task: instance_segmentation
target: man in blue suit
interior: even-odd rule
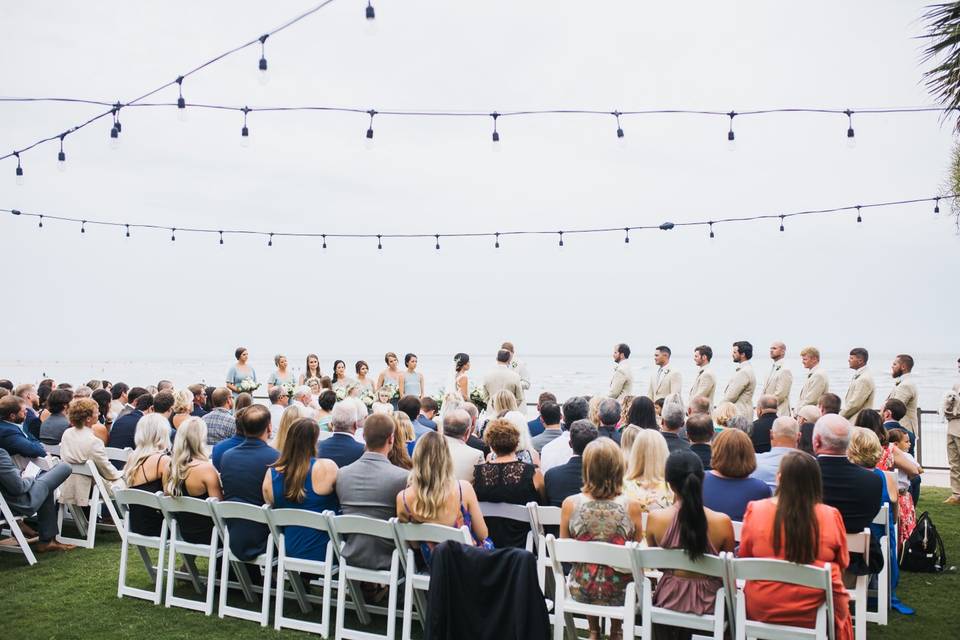
[[[539,415],[535,419],[528,422],[528,427],[531,437],[535,437],[544,432],[545,428],[544,422],[541,416]],[[542,392],[538,398],[537,409],[538,415],[543,405],[548,402],[555,403],[557,402],[556,397],[553,393],[547,392]]]
[[[416,396],[408,395],[403,397],[398,401],[397,410],[403,412],[409,417],[414,429],[415,438],[419,439],[423,434],[428,433],[432,430],[436,431],[435,423],[433,429],[423,424],[418,420],[421,408],[421,400]]]
[[[437,431],[437,424],[434,419],[439,409],[437,402],[432,397],[426,396],[421,400],[420,412],[416,420],[417,423],[434,431]]]
[[[25,405],[19,397],[8,395],[0,400],[0,448],[4,449],[10,456],[19,455],[25,458],[41,458],[46,456],[46,452],[40,441],[30,436],[23,431],[21,426],[26,418],[26,410]]]
[[[153,404],[153,396],[147,392],[138,396],[134,401],[134,410],[119,418],[114,422],[110,430],[107,446],[121,449],[126,448],[136,449],[135,436],[137,423],[144,415],[152,410]]]
[[[354,436],[357,428],[357,412],[352,402],[342,402],[335,405],[331,417],[332,435],[319,443],[318,457],[332,460],[341,468],[351,464],[359,459],[364,454],[364,445],[357,441]]]
[[[580,493],[583,484],[582,471],[582,454],[588,444],[599,437],[598,429],[590,420],[581,419],[574,422],[569,428],[569,444],[574,455],[564,464],[555,467],[548,470],[544,478],[546,496],[550,506],[561,507],[564,499],[572,495]]]

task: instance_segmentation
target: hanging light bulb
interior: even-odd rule
[[[493,120],[493,130],[491,138],[492,142],[492,150],[496,152],[500,151],[500,135],[497,129],[497,120],[500,114],[498,112],[494,112],[490,114]]]
[[[780,217],[780,222],[779,231],[781,232],[785,232],[784,219],[785,218],[782,214]]]
[[[935,200],[935,206],[933,212],[934,216],[939,215],[940,211],[939,203],[940,197],[936,197]]]
[[[625,227],[624,229],[625,233],[624,243],[627,244],[630,242],[629,233],[629,227]]]
[[[175,234],[176,228],[171,228],[171,242],[175,242],[176,240]]]
[[[495,248],[498,249],[500,248],[499,238],[500,234],[501,233],[497,232],[495,234]]]
[[[378,243],[378,250],[382,250],[382,248],[381,235],[379,234],[377,235]]]
[[[435,249],[438,250],[440,249],[439,238],[440,237],[439,234],[435,234],[435,238],[436,242]]]
[[[43,217],[41,214],[39,217],[38,228],[43,228]]]
[[[110,131],[110,148],[113,150],[117,150],[120,145],[120,135],[122,128],[118,116],[120,107],[120,103],[115,103],[113,111],[113,125]]]
[[[620,117],[622,115],[619,111],[615,111],[611,113],[616,117],[617,127],[616,133],[619,144],[625,144],[625,135],[624,131],[621,126]]]
[[[562,247],[564,246],[563,235],[563,231],[559,231],[559,242],[558,246]]]
[[[368,4],[365,11],[366,22],[364,31],[367,36],[374,36],[377,32],[377,23],[375,19],[375,11],[373,6],[371,0],[368,0]]]
[[[268,247],[272,247],[273,245],[272,239],[273,239],[274,234],[272,233],[269,234]]]
[[[856,141],[855,134],[854,130],[852,126],[852,117],[853,111],[849,109],[844,111],[848,118],[848,127],[846,137],[847,143],[847,147],[851,149],[856,148]]]
[[[378,113],[372,109],[367,111],[370,118],[369,124],[364,143],[366,150],[373,150],[373,137],[374,139],[373,122],[374,116]]]
[[[733,110],[727,114],[730,120],[729,129],[727,138],[728,142],[728,151],[735,151],[736,149],[735,134],[733,130],[733,119],[737,114]]]
[[[186,104],[182,92],[182,88],[183,76],[179,76],[176,80],[178,87],[179,96],[177,101],[178,115],[178,119],[182,122],[186,122],[188,118],[186,110]]]
[[[322,240],[323,242],[322,247],[323,249],[327,249],[326,236],[324,233],[322,236]]]
[[[858,224],[858,229],[862,229],[862,225],[861,223],[863,222],[861,214],[861,206],[857,204],[856,208],[857,212],[857,218],[856,220]]]
[[[259,71],[258,77],[258,81],[261,86],[266,86],[269,82],[268,67],[266,58],[265,57],[265,42],[269,36],[269,34],[265,34],[260,37],[261,49],[261,56],[258,67]]]
[[[83,219],[81,226],[81,233],[84,234],[85,234],[85,225],[86,221],[84,220]]]
[[[25,182],[24,173],[21,163],[19,152],[14,152],[14,155],[17,159],[17,166],[15,171],[16,181],[17,186],[23,186]]]
[[[130,231],[129,224],[126,224],[125,226],[126,230],[125,237],[129,238],[130,236]]]
[[[66,161],[66,156],[63,147],[63,143],[66,133],[59,135],[60,143],[60,150],[58,154],[58,160],[57,167],[60,172],[65,172],[67,168]]]
[[[247,124],[247,115],[250,110],[246,105],[242,110],[244,119],[242,128],[241,133],[241,146],[248,149],[251,143],[251,139],[249,135],[249,130]]]
[[[708,223],[709,225],[709,236],[712,240],[713,239],[715,238],[715,234],[713,228],[713,223],[712,221]]]

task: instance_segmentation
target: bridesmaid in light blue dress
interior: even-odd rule
[[[423,399],[424,381],[423,375],[415,371],[417,366],[418,360],[417,356],[412,353],[406,353],[404,360],[406,369],[402,374],[400,378],[399,393],[401,397],[408,395],[414,396]]]
[[[249,355],[247,349],[243,347],[238,347],[235,351],[235,356],[237,360],[236,364],[228,370],[226,378],[226,386],[233,394],[234,400],[242,392],[238,385],[245,380],[250,379],[255,383],[257,382],[256,373],[252,366],[248,364]]]

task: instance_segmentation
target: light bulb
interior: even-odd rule
[[[730,139],[727,146],[727,151],[732,152],[736,151],[737,147],[735,139]]]
[[[187,110],[184,108],[178,108],[178,118],[180,122],[187,122],[188,120]]]
[[[846,144],[847,148],[852,149],[856,148],[856,138],[853,136],[848,136],[846,142]]]
[[[114,150],[118,149],[120,145],[119,129],[116,124],[111,130],[110,135],[110,148]]]
[[[264,56],[259,60],[259,66],[258,81],[261,86],[266,86],[269,82],[269,78],[267,62]]]
[[[251,144],[251,138],[249,135],[249,130],[247,126],[243,126],[241,134],[241,147],[245,148],[249,148]]]
[[[25,183],[24,173],[21,166],[16,167],[16,184],[19,186],[23,186]]]
[[[61,173],[66,172],[67,169],[65,152],[61,151],[58,155],[58,159],[57,166],[58,169]]]
[[[369,135],[369,131],[368,134],[364,139],[364,143],[363,143],[365,150],[370,151],[374,150],[374,143],[372,135]]]

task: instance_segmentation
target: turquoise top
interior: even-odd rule
[[[243,381],[247,379],[252,379],[256,384],[257,380],[256,373],[253,367],[249,367],[250,370],[248,374],[244,374],[238,371],[237,367],[234,365],[227,371],[226,382],[237,386]],[[233,395],[235,399],[239,394],[234,391]]]
[[[419,397],[422,393],[420,382],[420,374],[416,372],[403,371],[404,391],[404,395],[411,395]]]

